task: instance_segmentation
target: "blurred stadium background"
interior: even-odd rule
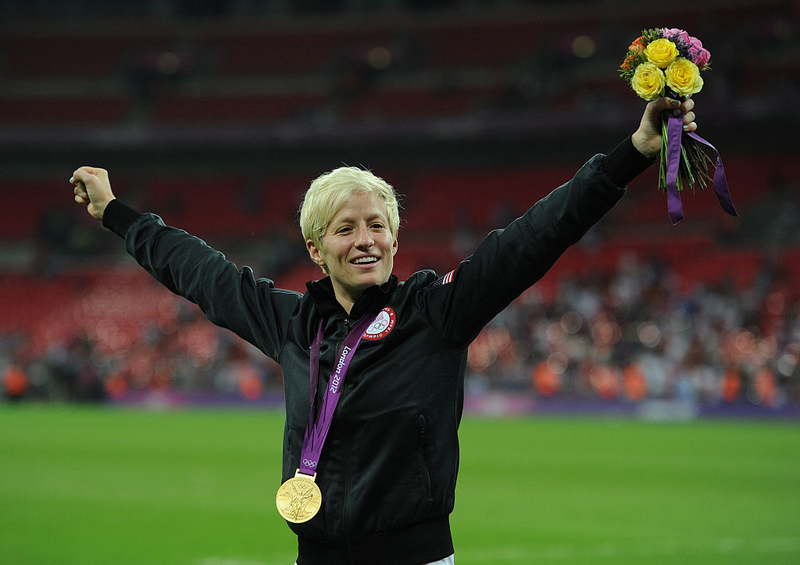
[[[630,42],[648,27],[681,27],[701,39],[712,54],[712,68],[697,99],[700,134],[720,149],[739,218],[726,217],[709,191],[683,195],[686,220],[672,227],[652,170],[634,181],[626,198],[540,282],[489,325],[470,349],[467,410],[469,415],[584,414],[636,415],[658,420],[722,416],[795,420],[800,414],[800,187],[798,176],[800,108],[799,1],[731,0],[673,3],[506,0],[235,0],[106,2],[98,0],[0,0],[0,342],[1,412],[11,430],[10,405],[242,406],[279,407],[282,401],[280,369],[246,344],[207,323],[197,309],[159,287],[133,265],[120,240],[103,229],[73,202],[68,177],[81,164],[109,168],[116,195],[140,210],[154,211],[284,287],[298,289],[319,275],[307,257],[295,218],[301,195],[316,175],[342,164],[366,166],[390,181],[405,198],[396,273],[402,278],[422,267],[447,273],[489,230],[503,225],[562,182],[595,153],[609,151],[636,127],[643,105],[616,72]],[[800,541],[782,538],[782,557],[798,558]],[[574,562],[606,562],[602,548]],[[565,557],[556,550],[532,555],[547,561]],[[783,431],[798,445],[794,423]],[[797,465],[780,476],[797,481]],[[531,562],[514,556],[497,562]]]
[[[642,104],[616,72],[628,45],[643,27],[681,26],[703,40],[712,53],[712,69],[697,100],[701,134],[720,149],[741,219],[731,219],[720,210],[710,191],[684,195],[686,219],[675,228],[668,221],[664,196],[655,189],[654,169],[635,181],[623,202],[540,283],[486,329],[472,348],[468,385],[477,407],[494,392],[513,392],[520,410],[586,401],[635,410],[647,401],[681,401],[705,411],[721,407],[788,411],[798,404],[800,232],[798,161],[798,2],[702,2],[654,7],[637,2],[539,2],[516,0],[327,0],[236,0],[112,2],[0,1],[0,140],[3,206],[0,221],[0,363],[6,395],[33,400],[133,401],[155,396],[169,402],[218,398],[280,403],[280,371],[246,345],[202,321],[197,311],[149,281],[126,257],[120,240],[105,232],[72,201],[67,178],[78,165],[89,164],[109,168],[116,194],[140,209],[154,211],[286,287],[299,289],[318,274],[306,256],[295,218],[301,194],[315,175],[344,163],[366,166],[391,181],[404,196],[404,221],[396,271],[401,278],[422,267],[450,271],[489,229],[501,226],[566,179],[595,152],[607,152],[637,125]]]

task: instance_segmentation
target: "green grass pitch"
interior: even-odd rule
[[[461,427],[462,461],[453,524],[457,565],[588,564],[707,564],[800,564],[800,428],[797,424],[714,421],[662,425],[630,420],[543,418],[497,420],[466,417]],[[297,543],[273,506],[279,479],[282,421],[279,413],[253,410],[190,410],[171,411],[0,405],[0,564],[292,565]]]

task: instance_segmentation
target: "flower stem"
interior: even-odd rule
[[[668,113],[665,112],[662,116],[662,140],[660,158],[659,168],[658,189],[663,192],[666,192],[667,145],[668,133]]]

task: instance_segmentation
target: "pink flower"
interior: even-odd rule
[[[689,50],[692,56],[692,61],[702,70],[707,66],[710,61],[711,55],[709,51],[701,47],[696,52],[692,49]]]
[[[687,43],[691,59],[699,68],[704,69],[709,63],[711,56],[709,51],[703,47],[702,41],[698,38],[689,36]]]
[[[686,31],[676,28],[663,28],[662,33],[663,37],[667,38],[674,41],[681,41],[689,45],[692,38],[690,37]]]
[[[687,43],[689,47],[690,51],[700,51],[703,47],[702,41],[695,37],[687,36]]]

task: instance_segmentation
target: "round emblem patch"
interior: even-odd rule
[[[368,340],[378,340],[387,336],[394,328],[396,321],[396,315],[393,309],[387,306],[380,312],[373,323],[367,328],[362,337]]]

